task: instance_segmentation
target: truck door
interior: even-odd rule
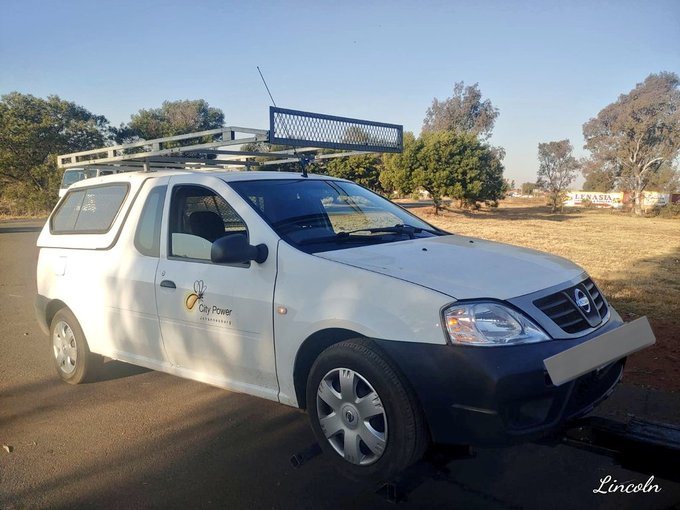
[[[231,389],[275,400],[278,396],[273,337],[273,295],[276,272],[276,237],[266,224],[225,182],[214,176],[193,174],[171,177],[168,188],[163,225],[164,235],[163,246],[155,280],[158,311],[163,342],[169,360],[188,377]],[[271,252],[263,264],[213,264],[210,259],[211,243],[222,236],[245,233],[251,244],[265,243]]]

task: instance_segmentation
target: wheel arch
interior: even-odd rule
[[[354,338],[366,338],[366,336],[349,329],[339,328],[327,328],[318,331],[312,334],[305,339],[298,350],[295,360],[293,373],[295,392],[299,408],[306,409],[306,388],[308,376],[315,361],[322,352],[332,345]]]
[[[49,301],[46,307],[45,312],[45,319],[48,329],[51,327],[52,320],[58,311],[64,308],[70,310],[70,308],[62,301],[58,299],[54,299]]]

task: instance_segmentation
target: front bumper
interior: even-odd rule
[[[564,422],[587,413],[612,392],[622,375],[625,358],[615,361],[559,386],[553,384],[544,365],[544,360],[617,328],[624,324],[614,312],[607,324],[591,334],[578,339],[556,340],[533,344],[487,348],[464,346],[438,345],[380,340],[375,341],[399,367],[412,385],[424,410],[432,438],[436,443],[457,443],[484,446],[499,446],[536,439],[560,427]]]

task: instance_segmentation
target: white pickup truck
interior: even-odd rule
[[[430,442],[482,445],[500,445],[536,438],[585,413],[610,394],[621,377],[626,355],[655,342],[646,319],[625,325],[584,270],[562,258],[535,251],[444,232],[385,199],[349,181],[322,176],[275,172],[216,172],[162,171],[123,173],[74,183],[58,204],[38,238],[36,316],[50,339],[56,371],[67,382],[78,383],[95,378],[104,356],[305,409],[320,444],[347,475],[369,479],[388,478],[420,458]]]

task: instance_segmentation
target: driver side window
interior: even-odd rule
[[[238,233],[247,235],[247,226],[225,199],[211,189],[202,186],[182,185],[173,189],[170,208],[170,256],[207,261],[211,260],[210,255],[212,244],[215,240],[226,235]]]

